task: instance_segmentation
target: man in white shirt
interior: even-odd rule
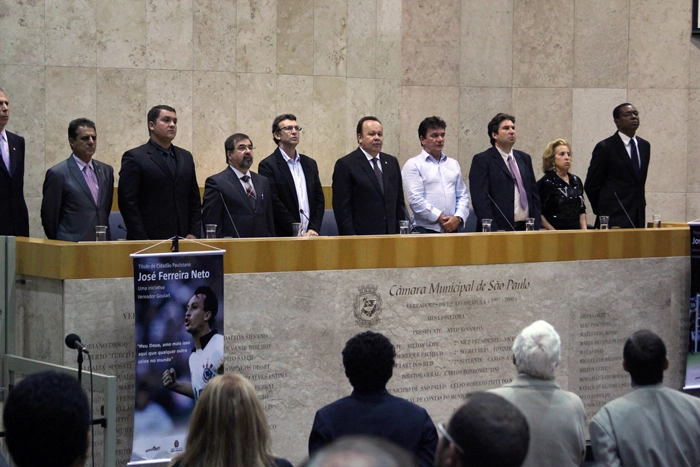
[[[468,194],[458,161],[447,157],[443,152],[446,129],[446,122],[439,117],[434,116],[423,119],[418,129],[419,140],[423,149],[420,155],[408,160],[402,170],[403,185],[409,205],[414,216],[415,228],[419,233],[429,233],[456,232],[464,223],[468,215]]]

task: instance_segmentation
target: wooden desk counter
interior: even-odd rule
[[[207,249],[201,243],[225,250],[224,263],[225,273],[244,273],[446,266],[589,260],[689,256],[689,227],[595,231],[552,231],[437,235],[403,235],[340,237],[240,239],[180,241],[180,251],[197,251]],[[76,243],[28,238],[17,238],[16,246],[17,262],[17,274],[58,279],[112,278],[133,276],[132,260],[129,255],[159,243],[155,241],[120,241],[100,243]],[[171,243],[167,242],[150,249],[149,253],[167,253]]]

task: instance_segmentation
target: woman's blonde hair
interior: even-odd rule
[[[209,381],[202,392],[191,416],[185,452],[174,461],[180,460],[180,467],[275,467],[274,458],[270,449],[270,435],[266,417],[255,389],[251,382],[240,374],[224,374]]]
[[[563,139],[556,139],[550,142],[549,142],[545,149],[544,153],[542,157],[542,168],[543,172],[555,170],[555,166],[554,162],[555,156],[555,152],[556,148],[563,145],[568,147],[571,154],[570,158],[573,162],[573,152],[570,143]]]

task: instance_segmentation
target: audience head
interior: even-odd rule
[[[542,158],[542,168],[543,172],[555,170],[556,167],[555,162],[557,150],[560,146],[564,146],[568,149],[569,153],[569,159],[571,162],[573,158],[573,154],[570,143],[563,139],[559,138],[552,141],[548,143],[544,151]]]
[[[662,339],[654,333],[648,330],[639,330],[632,335],[625,343],[623,353],[623,366],[625,370],[630,373],[633,385],[650,385],[663,383],[663,373],[668,367],[669,362],[666,356],[666,348]]]
[[[51,371],[29,375],[11,390],[6,400],[3,414],[8,449],[16,465],[20,467],[68,467],[84,465],[90,440],[89,430],[91,421],[88,399],[77,379],[66,374]]]
[[[512,348],[514,359],[518,372],[536,378],[547,380],[553,380],[555,370],[560,360],[560,349],[561,341],[559,335],[549,323],[539,320],[524,328],[516,338]]]
[[[436,452],[436,467],[517,467],[522,465],[527,454],[529,442],[529,427],[524,416],[516,406],[500,396],[484,392],[478,392],[467,395],[464,405],[457,410],[449,422],[447,428],[440,427],[441,437]]]
[[[315,453],[304,465],[304,467],[418,467],[415,459],[404,449],[384,439],[365,436],[350,436],[339,439]]]
[[[342,354],[345,373],[354,389],[361,391],[373,391],[385,389],[386,384],[392,376],[396,354],[394,346],[388,338],[379,333],[367,331],[355,336],[348,340]]]
[[[223,374],[210,380],[205,387],[191,415],[186,450],[178,459],[182,461],[183,467],[203,467],[219,465],[236,466],[248,466],[269,465],[273,459],[270,449],[270,435],[267,420],[253,384],[240,374]]]
[[[494,116],[488,124],[487,130],[490,140],[491,145],[494,146],[497,140],[493,137],[493,134],[498,134],[501,123],[509,119],[513,123],[515,123],[515,117],[511,115],[504,113],[499,113]]]

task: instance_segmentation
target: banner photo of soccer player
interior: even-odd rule
[[[190,415],[198,398],[207,382],[223,369],[224,339],[223,250],[198,252],[149,254],[133,254],[135,307],[135,405],[132,455],[130,465],[144,465],[167,461],[184,451]]]
[[[688,343],[688,352],[686,366],[686,375],[684,389],[700,389],[700,324],[698,318],[700,307],[700,223],[696,221],[689,222],[690,228],[690,251],[691,269],[690,292],[690,303],[688,316],[689,320],[689,327],[687,339]]]

